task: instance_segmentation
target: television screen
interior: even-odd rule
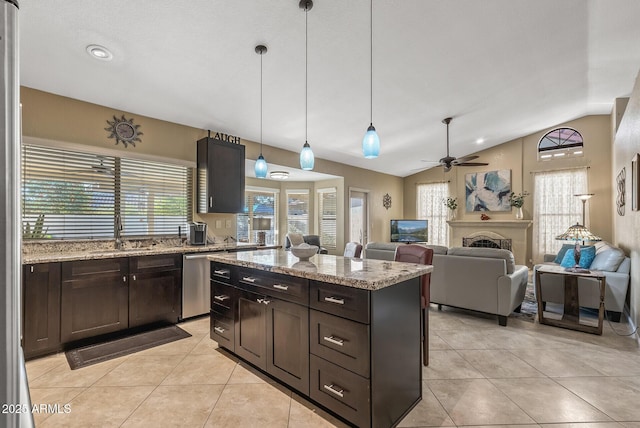
[[[407,243],[424,242],[428,242],[428,222],[425,218],[424,220],[391,220],[391,242],[403,242]]]

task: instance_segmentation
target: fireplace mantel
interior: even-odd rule
[[[532,220],[477,220],[468,221],[464,220],[447,221],[450,227],[450,246],[462,246],[462,238],[481,232],[492,232],[512,240],[512,250],[516,263],[522,265],[526,265],[527,248],[527,229],[533,224]]]

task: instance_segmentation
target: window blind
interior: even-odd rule
[[[177,226],[191,220],[192,169],[182,166],[85,153],[65,149],[24,144],[22,150],[22,222],[24,239],[106,239],[114,237],[114,221],[116,213],[122,215],[124,229],[123,236],[147,236],[177,234]]]
[[[309,219],[309,190],[287,190],[287,232],[292,233],[299,233],[307,236],[309,229],[308,225]]]
[[[335,249],[337,245],[337,191],[334,189],[324,189],[318,191],[319,207],[318,206],[319,230],[320,240],[322,245],[326,248]]]

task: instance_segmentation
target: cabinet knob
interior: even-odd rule
[[[123,282],[127,282],[127,277],[125,276],[123,276]]]
[[[132,278],[135,282],[137,279],[135,273],[132,277]]]

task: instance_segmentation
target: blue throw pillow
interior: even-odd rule
[[[574,248],[575,244],[563,244],[562,247],[557,254],[555,259],[554,260],[555,263],[561,264],[564,258],[567,251]]]
[[[593,261],[595,257],[595,246],[589,246],[587,247],[580,247],[580,256],[579,267],[584,269],[588,269]],[[566,251],[560,266],[567,268],[575,266],[574,249],[570,249]]]

